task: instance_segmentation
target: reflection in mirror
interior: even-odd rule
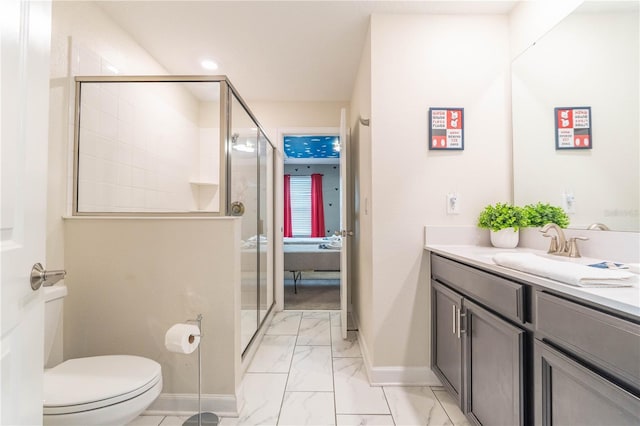
[[[514,203],[521,205],[539,202],[562,206],[569,214],[571,222],[569,227],[587,229],[592,223],[602,223],[611,230],[640,232],[640,168],[639,53],[638,2],[586,2],[514,61],[512,66],[514,185]],[[592,114],[592,149],[580,150],[555,150],[554,108],[590,106]]]

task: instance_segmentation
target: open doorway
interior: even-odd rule
[[[284,166],[284,227],[283,232],[284,310],[340,310],[340,257],[342,246],[340,207],[342,186],[340,182],[340,136],[336,134],[287,134],[283,136]]]

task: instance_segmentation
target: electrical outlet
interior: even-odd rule
[[[563,209],[569,214],[574,214],[576,209],[575,210],[575,205],[576,201],[573,192],[567,191],[563,193],[562,198]]]
[[[450,193],[446,195],[447,209],[447,214],[452,215],[460,214],[460,198],[458,194],[456,193]]]

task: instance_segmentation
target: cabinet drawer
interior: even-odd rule
[[[542,334],[544,338],[570,351],[601,368],[605,369],[613,373],[620,379],[640,389],[640,326],[605,313],[572,302],[542,291],[536,291],[536,329]]]
[[[640,399],[606,379],[542,342],[534,340],[535,420],[536,426],[571,425],[596,425],[637,426],[640,418]]]
[[[453,261],[436,255],[431,255],[431,267],[432,275],[435,279],[458,288],[467,295],[504,316],[524,323],[524,289],[522,285],[506,279],[465,266]]]

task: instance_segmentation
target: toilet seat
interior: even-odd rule
[[[120,403],[138,397],[156,386],[161,380],[161,366],[155,361],[142,357],[122,355],[114,355],[72,359],[68,360],[51,369],[44,371],[44,415],[62,415],[90,411]]]

